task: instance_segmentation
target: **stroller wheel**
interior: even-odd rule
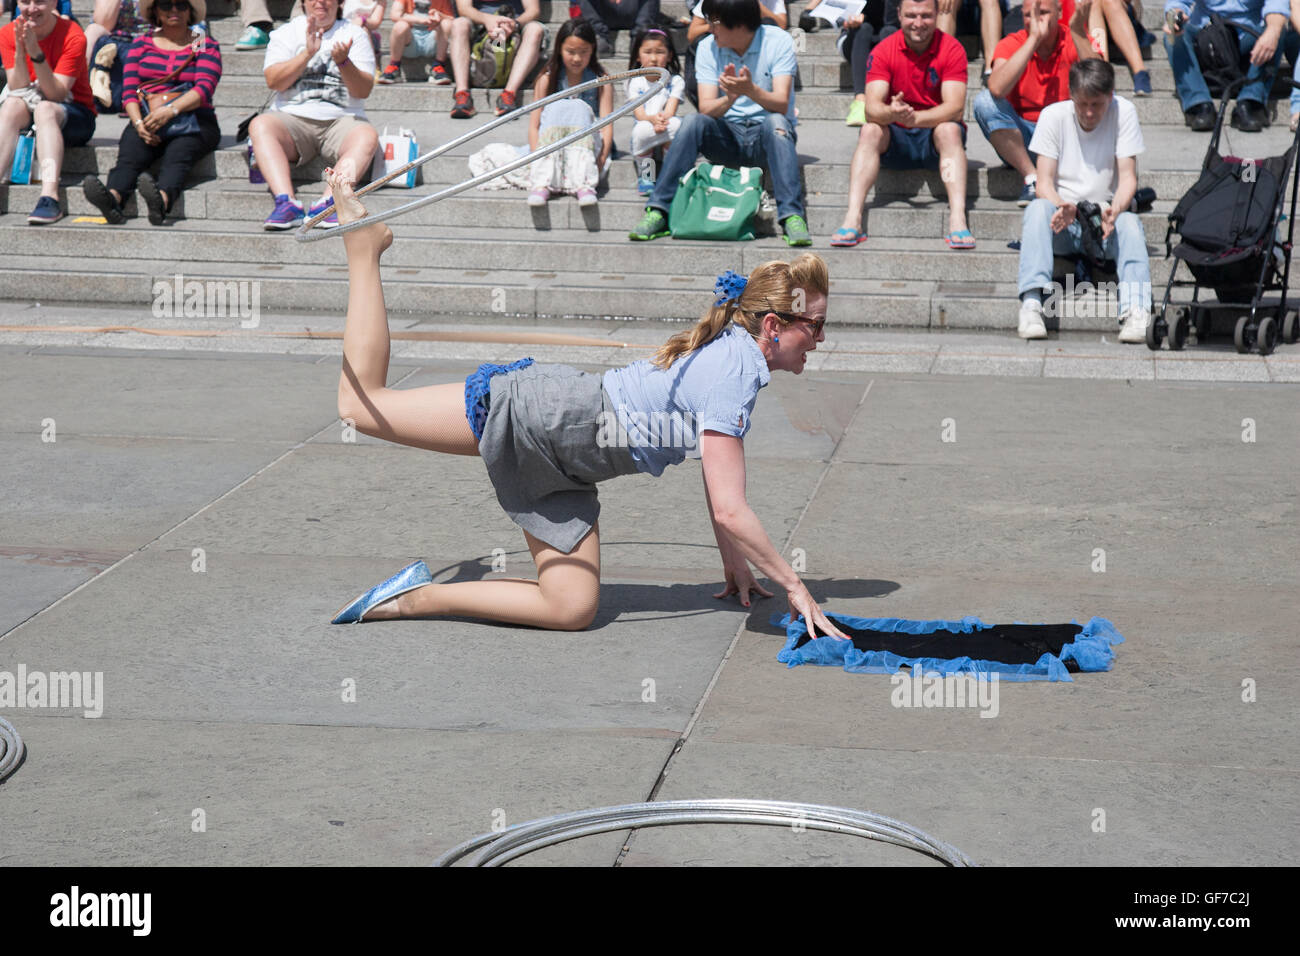
[[[1260,321],[1256,338],[1259,354],[1262,356],[1270,354],[1274,351],[1277,339],[1277,324],[1274,316],[1269,316]]]
[[[1300,313],[1295,310],[1290,310],[1285,314],[1282,327],[1282,340],[1288,344],[1294,344],[1300,337]]]
[[[1237,352],[1241,354],[1249,353],[1253,349],[1255,337],[1254,330],[1248,328],[1250,315],[1240,316],[1236,324],[1234,332],[1234,344]]]
[[[1145,334],[1145,341],[1148,348],[1154,351],[1159,351],[1167,325],[1166,316],[1170,312],[1163,310],[1148,322]]]
[[[1182,350],[1187,340],[1190,322],[1188,310],[1183,306],[1172,310],[1173,320],[1168,329],[1168,342],[1170,350]]]

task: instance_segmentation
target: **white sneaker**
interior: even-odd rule
[[[1122,328],[1117,339],[1123,343],[1145,343],[1147,330],[1151,317],[1147,310],[1140,307],[1130,307],[1122,318]]]
[[[1033,298],[1026,298],[1020,303],[1018,333],[1021,338],[1028,339],[1039,339],[1047,337],[1047,331],[1042,318],[1043,306],[1041,301]]]

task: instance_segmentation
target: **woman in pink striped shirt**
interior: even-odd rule
[[[211,100],[222,73],[220,49],[215,40],[191,27],[206,18],[205,0],[140,0],[140,14],[158,27],[152,36],[139,38],[129,50],[124,71],[122,102],[131,122],[120,139],[118,162],[109,174],[107,187],[96,176],[87,176],[82,185],[86,198],[102,212],[108,222],[116,225],[126,221],[122,206],[133,190],[138,189],[152,225],[161,225],[175,204],[194,165],[217,147],[221,135]],[[181,91],[181,95],[155,111],[148,112],[145,92]],[[161,159],[161,165],[156,179],[147,171]]]

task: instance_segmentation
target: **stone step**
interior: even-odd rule
[[[828,53],[799,55],[799,91],[821,91],[826,92],[851,90],[853,86],[850,64],[833,50]],[[238,54],[223,57],[223,82],[236,78],[263,78],[262,57]],[[404,57],[402,62],[403,78],[396,85],[422,84],[428,82],[428,70],[432,62],[429,58]],[[1174,88],[1171,68],[1166,60],[1152,60],[1147,64],[1155,93],[1172,93]],[[971,96],[980,89],[983,69],[981,62],[972,62],[968,69],[968,81]],[[1117,87],[1121,95],[1130,95],[1131,88],[1126,69],[1117,64]],[[608,69],[624,70],[627,64],[622,58],[605,64]],[[1283,80],[1279,79],[1276,92],[1281,96]],[[380,62],[380,67],[389,60],[385,53]]]
[[[0,300],[31,304],[37,288],[41,304],[106,304],[140,307],[136,327],[151,328],[188,318],[186,325],[236,335],[253,321],[252,306],[267,314],[316,310],[338,315],[346,301],[347,277],[344,265],[263,265],[249,270],[228,264],[172,258],[161,266],[139,260],[124,260],[104,270],[80,262],[67,269],[53,269],[45,256],[0,255]],[[695,321],[710,302],[713,275],[669,276],[560,271],[461,270],[415,267],[384,270],[385,302],[391,316],[413,315],[427,331],[436,331],[439,321],[483,317],[533,320],[580,319]],[[833,277],[825,349],[835,349],[836,328],[886,327],[920,329],[1016,329],[1018,300],[1014,283],[875,280],[858,277],[856,267],[834,251],[827,258]],[[1117,304],[1107,289],[1077,294],[1059,320],[1049,320],[1049,329],[1115,332]],[[753,250],[726,262],[730,267],[743,257],[746,270],[770,257],[789,259],[793,253]]]
[[[215,151],[195,166],[190,182],[194,185],[215,181],[223,188],[246,188],[264,197],[266,187],[247,183],[246,148],[228,148]],[[869,197],[933,199],[946,202],[946,192],[938,172],[884,170]],[[1021,190],[1021,180],[1013,170],[972,164],[968,167],[967,192],[972,203],[985,196],[1000,200],[1016,200]],[[89,172],[105,177],[116,161],[118,151],[114,145],[69,149],[64,162],[64,182],[76,184]],[[807,195],[846,196],[849,172],[847,164],[813,162],[800,167]],[[1160,199],[1176,200],[1196,183],[1200,170],[1162,170],[1143,167],[1140,174],[1141,185],[1153,187]],[[415,194],[427,194],[464,180],[469,174],[463,157],[447,156],[431,161],[421,168],[423,185],[415,188]],[[635,186],[635,171],[630,161],[619,160],[612,163],[607,182],[611,189],[629,190]],[[294,170],[296,183],[320,184],[324,165],[319,160]],[[492,192],[473,190],[470,195],[491,196]],[[396,193],[392,188],[385,188],[380,194]],[[0,196],[6,187],[0,185]]]
[[[437,227],[397,224],[398,241],[384,259],[391,268],[423,268],[433,261],[445,268],[478,271],[490,276],[498,263],[523,271],[552,271],[580,264],[593,273],[671,276],[717,275],[729,267],[745,273],[764,260],[793,255],[782,239],[771,237],[732,245],[664,239],[648,243],[633,243],[613,229],[555,236],[488,227]],[[285,268],[325,261],[336,254],[342,263],[341,244],[327,237],[320,243],[302,243],[287,235],[268,233],[256,222],[181,221],[159,230],[138,219],[113,229],[66,220],[39,229],[41,248],[47,255],[85,261],[175,261],[239,263],[252,274],[272,263]],[[976,250],[957,252],[946,249],[937,231],[933,238],[888,237],[853,249],[833,249],[824,236],[813,243],[819,254],[842,258],[857,278],[906,281],[922,276],[929,281],[1015,281],[1018,255],[1001,240],[985,241]],[[35,235],[21,214],[0,216],[0,249],[23,249]],[[1169,272],[1165,260],[1152,260],[1153,281],[1163,282]],[[595,230],[600,228],[601,208],[589,210]]]
[[[588,232],[588,218],[572,197],[558,196],[540,210],[527,206],[522,189],[457,196],[409,212],[400,219],[403,225],[469,227],[489,221],[494,227],[560,234],[569,231]],[[271,202],[265,191],[241,189],[198,189],[183,193],[175,218],[192,220],[259,222],[270,212]],[[868,206],[863,227],[872,237],[927,238],[943,234],[947,225],[946,206],[937,202],[919,209],[909,203]],[[1024,212],[1014,205],[987,199],[968,210],[969,226],[982,241],[1009,241],[1020,236]],[[630,189],[617,189],[600,198],[600,228],[626,234],[643,216],[644,202]],[[829,237],[841,223],[845,208],[843,200],[836,202],[827,197],[812,197],[805,208],[808,225],[815,236]],[[0,213],[27,214],[40,196],[40,186],[10,186],[6,200],[0,197]],[[101,215],[86,199],[79,184],[67,184],[59,196],[69,217]],[[1149,243],[1163,243],[1169,213],[1175,203],[1163,202],[1142,218]],[[373,213],[390,209],[414,198],[402,190],[385,190],[365,201]],[[145,213],[134,196],[127,204],[127,216],[138,217]],[[763,217],[765,230],[776,233],[774,216]]]
[[[453,89],[425,83],[377,85],[366,102],[367,115],[375,125],[400,123],[405,115],[430,112],[448,114],[454,104]],[[266,99],[267,91],[263,82],[257,77],[232,77],[219,83],[214,98],[214,106],[242,117],[261,107]],[[801,120],[844,119],[853,95],[847,90],[806,90],[796,94],[795,101]],[[1162,95],[1134,99],[1140,121],[1144,127],[1150,125],[1183,126],[1184,120],[1178,101],[1169,92]],[[474,104],[481,119],[490,118],[499,90],[472,90]],[[1274,123],[1286,123],[1288,112],[1286,101],[1275,99],[1269,104]],[[969,125],[973,123],[973,95],[967,97],[964,118]],[[522,104],[532,103],[531,90],[523,90],[519,99]],[[613,97],[617,107],[627,101],[620,88]]]

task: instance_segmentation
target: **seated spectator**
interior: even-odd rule
[[[666,87],[633,112],[634,124],[631,141],[631,150],[637,174],[638,195],[647,196],[653,191],[656,179],[656,157],[662,159],[665,147],[675,136],[682,122],[677,112],[684,95],[684,82],[672,38],[667,32],[653,27],[636,33],[632,40],[628,70],[663,68],[670,74]],[[626,96],[630,101],[649,91],[654,82],[649,77],[635,77],[627,82]]]
[[[935,0],[938,4],[937,29],[953,37],[960,35],[975,34],[980,36],[985,76],[990,72],[996,46],[1002,35],[1002,23],[1003,11],[1000,0]]]
[[[54,0],[19,0],[17,18],[0,28],[0,59],[6,72],[7,87],[0,96],[0,182],[8,182],[19,134],[31,125],[35,127],[35,161],[31,178],[40,180],[41,195],[27,222],[36,225],[55,223],[65,214],[58,200],[58,188],[65,147],[78,147],[89,141],[95,129],[96,111],[89,83],[84,32],[74,21],[58,16]]]
[[[383,0],[347,0],[344,4],[344,18],[357,27],[367,32],[370,38],[377,63],[380,57],[382,36],[379,32],[383,22],[385,11]],[[297,5],[300,13],[300,0]]]
[[[1059,0],[1023,0],[1023,14],[1027,28],[1002,39],[996,48],[987,87],[978,93],[974,102],[974,115],[981,129],[999,157],[1021,175],[1025,184],[1018,201],[1022,208],[1035,198],[1034,184],[1036,177],[1033,161],[1026,148],[1042,108],[1069,97],[1069,73],[1072,63],[1097,56],[1081,29],[1086,23],[1086,12],[1082,6],[1075,11],[1075,24],[1069,25],[1062,21]]]
[[[254,118],[249,128],[250,142],[260,169],[276,202],[263,227],[269,230],[292,229],[302,221],[305,212],[295,196],[289,164],[303,165],[320,156],[353,183],[367,176],[379,143],[375,129],[365,120],[364,101],[373,90],[375,66],[370,42],[364,31],[343,19],[339,0],[305,0],[306,13],[272,32],[264,61],[266,84],[277,93],[268,109]],[[328,190],[307,215],[313,216],[334,205]],[[333,213],[320,224],[329,227],[337,225],[337,216]]]
[[[624,29],[644,30],[657,25],[660,9],[660,0],[579,0],[582,16],[591,23],[597,37],[597,56],[609,57],[613,55],[614,48],[611,36],[611,30]]]
[[[114,33],[121,35],[134,37],[147,36],[152,32],[153,26],[145,16],[137,11],[137,0],[95,0],[91,23],[85,27],[88,66],[93,60],[95,47],[99,39]]]
[[[382,84],[400,82],[403,78],[401,63],[409,45],[415,58],[433,58],[429,81],[437,85],[449,85],[452,81],[447,65],[448,46],[455,17],[449,0],[393,0],[390,15],[393,25],[390,36],[390,59],[377,80]]]
[[[193,166],[217,147],[221,135],[211,100],[223,69],[217,42],[192,27],[206,17],[205,0],[141,0],[140,13],[159,30],[151,36],[142,38],[131,47],[125,64],[122,101],[131,122],[120,137],[118,161],[109,174],[107,187],[93,174],[83,180],[83,193],[111,225],[126,221],[122,206],[137,185],[152,225],[162,225],[178,198]],[[142,89],[166,80],[165,88],[187,87],[186,92],[163,108],[145,115]],[[177,131],[176,124],[190,125],[180,118],[193,113],[193,130]],[[160,159],[161,165],[157,181],[146,171]],[[158,85],[151,92],[166,91]]]
[[[643,217],[628,238],[648,241],[669,234],[669,211],[681,177],[694,166],[701,153],[713,164],[762,167],[770,171],[779,219],[788,245],[811,246],[802,204],[794,122],[793,81],[797,66],[791,35],[778,27],[761,24],[759,0],[704,0],[703,12],[709,20],[712,34],[700,43],[696,66],[701,111],[684,119],[668,151]]]
[[[516,31],[520,32],[517,49],[505,87],[497,100],[495,114],[500,117],[518,108],[519,90],[539,61],[547,33],[542,23],[539,0],[456,0],[459,16],[453,21],[450,42],[453,76],[455,85],[454,104],[450,114],[452,118],[464,119],[476,115],[469,91],[469,70],[471,39],[474,27],[479,27],[503,43]],[[519,3],[523,8],[523,13],[517,13]]]
[[[1137,214],[1127,211],[1137,189],[1137,156],[1145,149],[1136,109],[1130,101],[1114,95],[1114,69],[1108,62],[1092,58],[1074,63],[1069,74],[1070,99],[1046,107],[1041,114],[1029,148],[1037,154],[1037,197],[1024,211],[1019,262],[1019,336],[1028,339],[1045,337],[1043,292],[1051,287],[1055,255],[1078,255],[1083,251],[1084,235],[1077,214],[1078,204],[1086,199],[1100,207],[1104,256],[1116,260],[1119,280],[1120,342],[1144,342],[1150,315],[1150,271],[1144,231]]]
[[[1241,22],[1261,31],[1258,39],[1245,31],[1237,31],[1242,66],[1247,78],[1237,95],[1231,121],[1233,127],[1249,132],[1258,132],[1269,124],[1266,104],[1281,50],[1282,33],[1288,23],[1288,0],[1166,0],[1165,46],[1173,72],[1175,85],[1187,126],[1199,132],[1213,129],[1217,114],[1196,54],[1195,37],[1209,24],[1209,13],[1217,13],[1225,19]]]
[[[845,122],[845,126],[860,127],[865,124],[865,82],[867,58],[872,48],[881,38],[885,8],[885,0],[869,0],[861,13],[844,18],[838,24],[841,29],[837,42],[837,48],[841,55],[850,65],[850,73],[855,96]],[[820,5],[821,0],[812,0],[800,16],[799,27],[808,32],[814,32],[826,22],[813,15],[813,11]]]
[[[1105,26],[1099,38],[1101,48],[1098,52],[1103,59],[1109,60],[1109,47],[1106,41],[1106,30],[1123,57],[1132,75],[1134,96],[1150,96],[1152,91],[1149,73],[1146,69],[1142,50],[1154,43],[1155,38],[1141,24],[1135,0],[1099,0]],[[1096,6],[1094,5],[1094,24]]]
[[[703,11],[703,0],[697,0],[691,11],[691,18],[687,33],[687,49],[684,62],[684,75],[687,95],[693,105],[698,109],[698,91],[695,78],[695,56],[699,45],[710,33],[710,24]],[[769,0],[770,6],[765,5],[760,1],[760,23],[779,27],[784,30],[788,25],[788,16],[784,0]]]
[[[876,45],[869,58],[866,79],[866,119],[851,163],[848,206],[842,225],[830,242],[836,246],[854,246],[867,238],[861,227],[864,201],[883,167],[896,169],[940,169],[949,200],[949,228],[944,240],[951,249],[971,249],[976,243],[967,226],[965,209],[967,173],[963,116],[967,82],[967,60],[960,42],[936,28],[936,0],[903,0],[899,8],[901,29]]]

